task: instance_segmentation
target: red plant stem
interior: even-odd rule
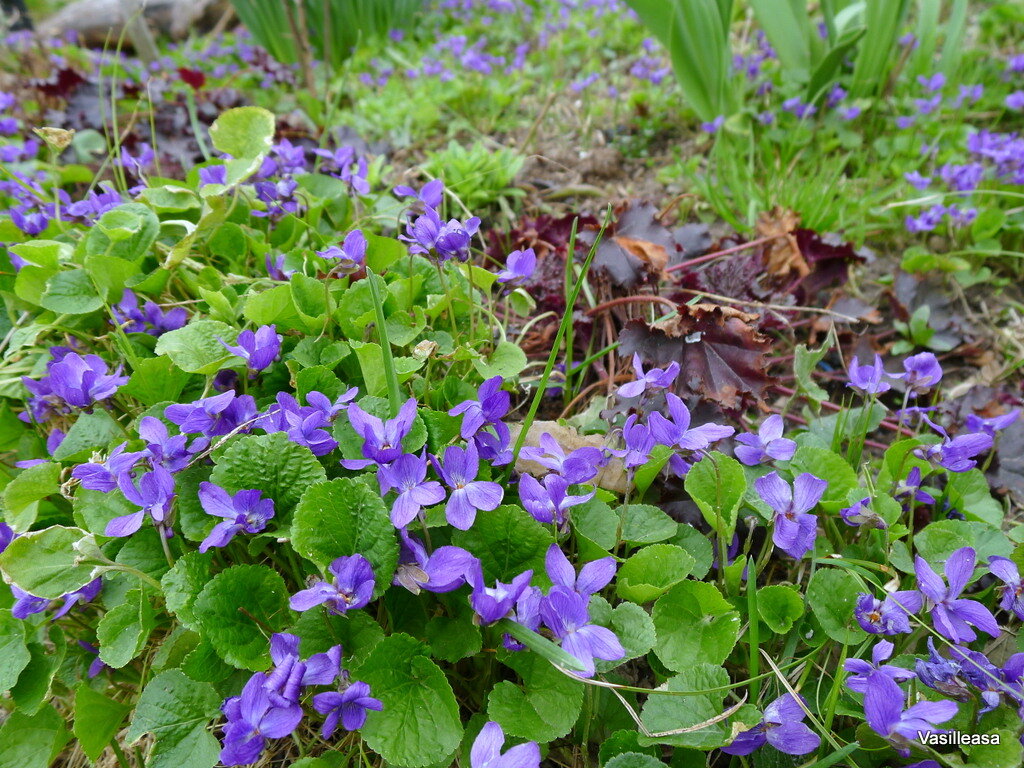
[[[645,294],[615,298],[597,305],[586,312],[588,316],[595,315],[604,310],[617,306],[634,303],[658,303],[666,305],[673,310],[677,309],[676,303],[664,297]]]
[[[756,239],[746,243],[708,254],[673,265],[665,270],[666,274],[711,261],[717,258],[758,246],[786,236],[787,235],[775,235]]]
[[[884,420],[880,422],[880,426],[904,435],[911,436],[915,435],[912,431],[893,422]],[[775,383],[772,387],[782,394],[789,396],[797,395],[796,391],[792,389]],[[843,411],[843,407],[827,401],[823,401],[821,405],[824,409],[836,412]]]

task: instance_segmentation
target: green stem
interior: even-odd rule
[[[401,395],[388,335],[382,297],[377,282],[378,278],[368,266],[366,271],[375,307],[377,322],[377,331],[380,344],[385,377],[387,385],[392,418],[397,415],[401,405]]]
[[[747,565],[748,576],[747,580],[748,628],[749,672],[751,676],[750,693],[750,701],[756,705],[760,695],[760,681],[758,677],[760,671],[759,656],[759,629],[757,605],[757,587],[756,583],[757,575],[753,558],[748,558]]]

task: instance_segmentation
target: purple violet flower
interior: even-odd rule
[[[276,332],[275,324],[261,326],[256,331],[244,330],[239,333],[236,345],[229,345],[223,339],[219,339],[222,346],[234,355],[246,361],[247,367],[254,372],[262,371],[270,366],[280,354],[282,336]]]
[[[885,530],[888,526],[882,517],[870,509],[871,497],[864,497],[848,507],[840,509],[840,516],[844,523],[852,527],[857,527],[866,524],[874,528]]]
[[[926,607],[930,607],[931,615],[935,629],[946,638],[956,643],[970,642],[977,638],[972,626],[994,637],[998,636],[1000,632],[998,624],[989,610],[980,603],[959,597],[973,574],[976,555],[972,547],[962,547],[951,554],[946,562],[944,570],[948,583],[948,587],[926,561],[919,555],[915,557],[915,571],[920,592],[926,599]]]
[[[958,706],[952,701],[921,701],[905,709],[905,695],[896,682],[886,674],[875,672],[868,677],[864,697],[865,718],[869,726],[879,735],[891,743],[901,755],[906,756],[910,753],[908,742],[919,738],[922,732],[944,732],[933,727],[956,716]]]
[[[312,655],[305,662],[299,657],[300,639],[297,635],[286,633],[276,633],[271,636],[270,645],[270,654],[275,667],[267,676],[264,685],[273,706],[286,707],[299,702],[303,687],[314,685],[332,685],[340,673],[341,645],[335,645],[326,652]]]
[[[314,708],[319,714],[326,715],[321,732],[324,739],[331,739],[340,722],[345,731],[355,731],[362,727],[366,721],[368,710],[381,711],[384,703],[371,695],[371,687],[363,681],[347,682],[347,672],[342,673],[346,679],[344,687],[338,692],[328,692],[316,694],[313,698]]]
[[[1000,599],[1000,607],[1006,611],[1012,611],[1019,619],[1024,619],[1024,584],[1016,564],[1008,558],[996,556],[991,556],[988,561],[990,572],[1004,583],[995,587]]]
[[[400,239],[410,244],[410,253],[427,255],[433,250],[441,263],[455,257],[459,261],[468,261],[471,238],[479,230],[480,221],[479,217],[470,217],[464,224],[453,218],[445,224],[433,208],[427,207],[424,213],[407,226],[406,235],[401,235]]]
[[[348,406],[347,415],[354,430],[364,441],[361,449],[364,459],[350,460],[342,460],[340,464],[347,469],[358,470],[377,464],[388,464],[403,454],[402,442],[411,429],[416,415],[417,404],[415,398],[409,398],[401,407],[397,416],[384,422],[379,418],[368,413],[355,403]]]
[[[910,670],[882,663],[891,657],[895,647],[890,641],[880,640],[873,646],[871,654],[872,659],[870,663],[862,659],[856,658],[847,659],[844,664],[844,670],[853,674],[845,680],[847,687],[856,692],[865,693],[867,686],[867,678],[872,674],[878,672],[887,676],[899,683],[915,678],[917,673]]]
[[[732,743],[721,749],[726,754],[743,756],[751,753],[765,744],[769,744],[779,751],[791,755],[803,755],[815,751],[820,745],[820,737],[802,722],[807,715],[804,709],[792,694],[786,693],[768,705],[765,709],[762,722],[753,728],[738,734]]]
[[[617,567],[615,559],[611,556],[592,561],[584,564],[578,575],[569,560],[557,544],[551,544],[548,549],[545,559],[545,569],[553,584],[574,591],[587,598],[605,587],[614,577]]]
[[[517,601],[529,584],[533,574],[531,569],[513,578],[512,582],[507,584],[497,581],[494,588],[487,587],[479,560],[475,560],[466,571],[466,581],[472,589],[470,602],[479,623],[485,625],[492,624],[509,615]]]
[[[522,250],[516,250],[508,254],[506,259],[505,268],[497,273],[497,282],[513,286],[519,285],[530,279],[536,268],[537,257],[533,248]]]
[[[909,615],[915,613],[921,609],[923,602],[922,594],[915,590],[905,590],[887,594],[884,600],[880,600],[867,593],[860,594],[853,613],[860,626],[868,633],[890,635],[910,633],[911,629]]]
[[[925,177],[917,171],[912,171],[904,174],[904,178],[911,186],[920,191],[922,191],[930,185],[931,181],[931,177]]]
[[[443,200],[444,184],[439,178],[426,183],[420,191],[406,185],[400,185],[393,188],[393,193],[400,198],[414,198],[413,205],[421,211],[425,208],[435,209],[439,208]]]
[[[166,407],[164,413],[167,419],[178,426],[182,433],[191,434],[201,434],[207,437],[213,437],[226,435],[255,421],[257,415],[254,398],[249,395],[237,396],[232,389],[221,394],[202,399],[186,404],[173,404]]]
[[[645,373],[639,354],[634,354],[632,363],[636,378],[634,381],[621,385],[616,392],[621,398],[630,398],[637,397],[649,390],[654,391],[668,388],[672,386],[681,369],[679,363],[674,361],[664,369],[654,367]]]
[[[796,448],[796,443],[792,440],[782,437],[784,430],[784,420],[781,415],[773,414],[763,422],[756,433],[741,434],[735,438],[738,444],[734,449],[735,457],[748,466],[755,466],[769,460],[788,461],[794,455]]]
[[[539,768],[541,759],[539,745],[532,741],[514,746],[502,754],[501,750],[506,738],[498,722],[490,721],[485,724],[474,742],[470,754],[470,768]]]
[[[968,433],[952,438],[945,437],[940,443],[915,449],[914,454],[922,458],[936,463],[952,472],[965,472],[975,467],[977,463],[974,457],[986,452],[992,447],[993,441],[992,436],[984,433]]]
[[[828,485],[826,481],[807,473],[797,476],[791,486],[780,477],[776,471],[755,480],[755,487],[762,500],[770,506],[774,513],[773,543],[793,558],[800,559],[813,548],[816,536],[817,518],[807,513],[817,505]]]
[[[462,548],[454,546],[441,546],[428,555],[423,545],[404,528],[399,530],[400,542],[400,551],[399,564],[392,583],[404,587],[414,594],[418,594],[422,590],[435,593],[443,593],[453,591],[466,582],[466,574],[477,560],[474,556]]]
[[[612,631],[602,626],[590,623],[588,607],[590,596],[585,596],[566,586],[554,586],[540,604],[540,615],[544,625],[548,627],[556,639],[561,641],[562,648],[581,663],[583,669],[574,673],[584,677],[591,677],[595,672],[595,659],[613,661],[625,657],[625,651],[618,639]]]
[[[367,248],[367,239],[360,229],[355,229],[347,234],[341,246],[333,245],[322,251],[316,251],[317,255],[333,263],[330,269],[331,274],[350,275],[362,269],[365,264],[365,260]]]
[[[518,490],[524,508],[539,522],[546,524],[556,523],[561,529],[567,522],[566,512],[572,507],[589,501],[596,494],[596,489],[586,494],[572,495],[567,493],[570,483],[562,476],[555,474],[547,474],[541,482],[529,474],[522,474],[519,481]]]
[[[573,451],[567,455],[555,438],[549,433],[545,432],[540,437],[538,446],[525,446],[520,452],[521,459],[535,462],[565,478],[571,484],[587,483],[596,477],[600,467],[606,463],[604,453],[598,448],[591,446],[584,446]]]
[[[1022,412],[1019,408],[1015,408],[1004,414],[996,416],[984,418],[972,413],[968,415],[965,422],[965,428],[970,432],[980,432],[995,437],[996,433],[1006,428],[1015,422]]]
[[[451,525],[461,530],[468,530],[474,522],[477,511],[492,511],[500,505],[503,497],[503,488],[497,482],[476,480],[479,470],[479,455],[474,443],[469,443],[465,449],[453,445],[446,448],[442,461],[438,462],[436,457],[431,458],[432,463],[444,482],[451,490],[445,509],[446,518]]]
[[[273,499],[263,498],[260,490],[241,490],[231,496],[222,488],[210,482],[202,482],[199,487],[198,496],[205,513],[226,519],[222,522],[216,524],[198,548],[203,554],[211,547],[225,547],[238,532],[253,534],[263,531],[275,513]]]
[[[848,374],[849,381],[848,386],[866,394],[881,394],[891,389],[891,385],[883,379],[890,375],[885,372],[880,355],[876,354],[873,363],[869,365],[860,365],[858,358],[854,357],[850,364]]]
[[[905,373],[899,376],[905,383],[907,387],[915,396],[926,393],[936,386],[942,378],[943,371],[935,355],[929,352],[925,352],[906,358],[903,362]]]
[[[502,389],[503,381],[502,376],[495,376],[483,382],[478,390],[477,400],[466,400],[447,411],[450,416],[463,415],[460,436],[467,440],[473,437],[484,427],[498,424],[507,414],[510,407],[510,393]]]
[[[137,532],[148,514],[158,524],[162,524],[170,510],[171,503],[175,494],[174,479],[168,470],[161,466],[155,466],[151,471],[143,474],[136,483],[130,474],[121,474],[118,479],[118,486],[128,501],[141,508],[136,512],[112,518],[106,525],[104,535],[112,537],[127,537]]]
[[[267,738],[282,738],[289,735],[298,727],[303,715],[302,709],[297,703],[281,707],[273,705],[266,685],[267,673],[256,673],[249,680],[239,696],[228,698],[221,707],[227,719],[224,729],[223,746],[220,756],[221,763],[226,766],[248,765],[257,761],[265,746]]]
[[[441,503],[445,498],[445,491],[441,484],[436,481],[426,481],[427,463],[426,459],[412,454],[404,454],[386,466],[382,465],[378,471],[378,478],[382,495],[392,490],[398,491],[397,497],[393,502],[390,515],[393,525],[397,528],[404,528],[421,512],[422,508]]]
[[[376,583],[371,564],[360,553],[350,556],[341,556],[331,563],[329,570],[334,577],[334,582],[316,581],[310,588],[300,591],[291,597],[290,604],[293,610],[303,612],[316,606],[326,604],[329,612],[340,615],[347,611],[361,608],[368,604],[372,596]]]
[[[107,493],[117,488],[120,476],[130,473],[137,463],[144,458],[144,452],[125,452],[128,443],[122,443],[111,451],[106,460],[101,463],[95,461],[78,465],[72,469],[72,476],[80,481],[82,487]]]

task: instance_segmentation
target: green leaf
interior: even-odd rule
[[[643,548],[623,563],[618,572],[616,579],[616,590],[620,597],[638,603],[644,603],[652,601],[664,594],[668,589],[686,578],[695,562],[693,557],[682,548],[669,544],[656,544]]]
[[[119,490],[104,492],[85,488],[78,486],[73,502],[73,514],[75,523],[96,535],[102,536],[109,521],[116,517],[137,512],[139,507],[130,503]]]
[[[685,524],[680,524],[677,534],[671,538],[668,542],[685,549],[695,560],[691,570],[691,575],[696,579],[703,579],[710,569],[714,559],[714,552],[709,538],[691,525]]]
[[[739,615],[713,584],[703,582],[685,581],[676,585],[656,602],[652,614],[657,636],[654,650],[660,660],[671,670],[680,671],[701,662],[716,664],[724,662],[738,638],[740,623]]]
[[[806,445],[798,448],[791,462],[791,467],[794,475],[806,472],[829,482],[820,502],[821,507],[829,512],[835,512],[848,505],[847,499],[850,491],[858,487],[858,478],[856,473],[843,457],[827,449]]]
[[[560,738],[568,733],[579,716],[583,700],[583,683],[570,678],[552,667],[547,661],[535,654],[513,654],[502,660],[503,664],[514,670],[522,681],[521,686],[509,681],[498,682],[487,697],[487,716],[500,724],[506,735],[541,742],[545,742]]]
[[[33,716],[15,710],[6,720],[0,730],[0,768],[47,768],[70,738],[64,719],[51,706],[47,706]]]
[[[662,510],[652,505],[640,504],[632,504],[619,506],[616,512],[620,519],[619,539],[630,544],[649,544],[662,541],[672,536],[677,532],[678,524]]]
[[[9,609],[0,609],[0,697],[14,686],[22,672],[32,658],[25,641],[25,622],[13,617]]]
[[[132,589],[126,596],[125,601],[105,613],[97,626],[97,637],[99,645],[99,657],[109,666],[115,668],[123,667],[140,654],[155,625],[155,621],[151,601],[151,595],[140,589]]]
[[[194,650],[188,653],[181,664],[181,669],[189,678],[201,682],[217,683],[230,677],[236,670],[224,662],[210,643],[205,640],[201,640]]]
[[[399,633],[386,638],[376,645],[365,661],[354,670],[354,677],[370,684],[374,695],[383,702],[383,711],[370,711],[361,733],[369,746],[391,764],[411,768],[433,765],[451,757],[459,745],[463,734],[458,705],[449,683],[441,669],[426,656],[424,646],[409,635]]]
[[[218,117],[210,128],[209,135],[215,149],[236,159],[250,159],[262,156],[270,150],[275,129],[274,115],[269,111],[259,107],[247,106],[227,110]]]
[[[3,490],[2,496],[4,519],[17,532],[25,532],[35,523],[38,512],[39,502],[46,497],[59,491],[60,464],[48,462],[30,467],[19,473]]]
[[[473,359],[473,365],[482,378],[487,379],[496,376],[500,376],[504,379],[512,379],[518,377],[528,363],[526,355],[517,344],[507,341],[502,341],[496,347],[486,361],[479,359]]]
[[[948,477],[947,490],[950,504],[965,515],[968,520],[977,520],[998,528],[1002,525],[1005,517],[1004,507],[991,495],[988,482],[983,472],[978,469],[972,469],[966,472],[950,473]]]
[[[182,371],[207,375],[216,373],[232,356],[220,341],[231,344],[236,341],[238,330],[229,325],[219,321],[203,319],[194,319],[182,328],[165,333],[158,339],[155,350],[157,355],[167,355],[174,364]]]
[[[85,241],[85,251],[88,256],[99,256],[114,257],[133,262],[141,260],[148,253],[158,237],[160,224],[156,214],[148,207],[142,204],[133,202],[119,206],[103,214],[93,227],[89,228]]]
[[[190,551],[179,558],[174,565],[160,580],[167,610],[174,614],[183,625],[193,630],[198,630],[199,621],[193,610],[194,603],[205,585],[209,582],[213,554]]]
[[[607,671],[649,652],[655,644],[656,636],[655,629],[651,616],[642,608],[634,603],[624,602],[612,609],[609,603],[600,596],[596,595],[591,597],[590,612],[592,622],[611,629],[617,636],[626,653],[623,658],[612,661],[596,660],[596,667],[599,672]]]
[[[11,689],[10,694],[16,708],[27,714],[34,714],[48,701],[52,683],[66,655],[66,643],[61,633],[50,637],[55,641],[53,650],[36,641],[27,644],[31,659],[19,677],[17,682]]]
[[[813,379],[812,375],[821,361],[831,349],[831,344],[824,344],[816,350],[811,350],[806,344],[800,344],[795,348],[794,369],[798,390],[814,402],[819,404],[829,399],[828,392],[818,385]]]
[[[103,303],[85,270],[81,269],[57,272],[47,281],[45,289],[40,299],[41,306],[59,313],[75,315],[96,311],[102,307]]]
[[[156,357],[136,360],[133,371],[128,382],[121,391],[137,399],[145,406],[153,406],[167,402],[176,402],[192,376],[179,369],[169,357]]]
[[[824,568],[816,571],[809,581],[807,589],[807,599],[815,616],[828,636],[837,641],[848,645],[860,642],[866,637],[866,633],[859,626],[854,617],[854,610],[858,595],[864,590],[857,578],[849,572],[838,568]]]
[[[649,695],[641,713],[641,719],[650,732],[664,732],[695,726],[720,716],[725,707],[726,690],[710,693],[681,696]],[[726,745],[732,741],[734,724],[743,724],[742,731],[755,726],[761,718],[753,707],[744,707],[730,718],[687,733],[650,738],[641,736],[638,741],[642,744],[662,743],[680,747],[693,747],[708,750]],[[693,692],[728,686],[730,682],[729,674],[724,668],[708,663],[697,662],[667,681],[663,689],[675,692]]]
[[[583,537],[594,544],[605,552],[612,550],[618,541],[618,531],[621,523],[620,519],[608,504],[596,498],[574,508],[570,517],[570,522],[577,536]]]
[[[431,649],[431,655],[436,658],[453,663],[480,653],[483,646],[482,631],[475,621],[475,613],[467,600],[457,598],[453,600],[444,600],[448,610],[448,615],[435,615],[427,622],[425,635]]]
[[[8,580],[33,595],[50,599],[56,599],[81,588],[93,579],[93,565],[80,562],[81,554],[75,547],[80,544],[94,550],[96,546],[91,534],[78,528],[59,526],[53,526],[42,530],[26,533],[13,540],[4,552],[0,553],[0,568]]]
[[[64,439],[53,454],[54,461],[80,460],[87,461],[92,451],[97,449],[105,450],[119,435],[123,441],[123,431],[116,421],[104,410],[97,409],[93,412],[80,415],[68,431]]]
[[[298,620],[288,631],[300,637],[302,652],[306,655],[325,652],[335,645],[343,645],[346,668],[360,664],[384,636],[384,630],[366,611],[352,611],[342,615],[333,614],[325,611],[306,611],[299,615]]]
[[[480,559],[484,577],[489,583],[498,580],[507,583],[527,569],[542,573],[544,566],[544,558],[548,547],[552,542],[551,534],[538,522],[522,508],[514,505],[503,505],[491,512],[479,513],[473,526],[468,531],[454,531],[453,543],[477,555]]]
[[[366,233],[367,245],[366,265],[375,273],[380,274],[397,261],[408,256],[408,249],[403,243],[393,238],[382,237],[370,233]]]
[[[608,762],[616,756],[628,753],[637,753],[652,757],[658,754],[654,747],[641,747],[638,742],[639,732],[635,730],[617,730],[610,734],[602,743],[599,750],[598,761],[599,766],[607,766]]]
[[[220,746],[217,740],[207,728],[209,721],[218,715],[222,699],[211,685],[189,679],[180,670],[168,670],[157,675],[148,684],[140,697],[126,737],[127,743],[136,743],[146,733],[154,734],[155,742],[146,762],[147,768],[212,768],[218,761]]]
[[[75,708],[73,732],[84,754],[91,760],[96,761],[119,730],[124,719],[132,708],[127,705],[109,698],[89,687],[88,681],[82,681],[76,690],[75,699]]]
[[[684,488],[700,509],[707,523],[725,540],[730,541],[735,530],[738,510],[747,488],[746,476],[739,462],[716,451],[709,454],[696,463],[687,473],[684,483]]]
[[[224,660],[235,667],[262,672],[270,667],[268,631],[281,631],[288,617],[288,593],[283,578],[269,567],[255,565],[237,565],[224,570],[207,583],[196,599],[193,608],[202,636],[209,641]]]
[[[310,560],[323,570],[337,557],[361,554],[370,561],[375,575],[378,595],[389,585],[398,562],[398,544],[387,506],[381,498],[379,491],[370,487],[362,478],[340,478],[320,483],[307,487],[296,508],[291,530],[292,545],[297,552]]]
[[[604,764],[604,768],[664,768],[664,763],[655,757],[647,754],[636,752],[625,752],[614,756]]]
[[[249,435],[241,437],[230,445],[217,461],[209,480],[233,493],[245,489],[257,489],[275,501],[275,522],[279,527],[288,524],[288,514],[308,487],[327,478],[324,468],[308,449],[290,441],[284,432],[265,435]]]
[[[782,634],[788,632],[796,621],[804,614],[804,603],[799,593],[791,587],[783,585],[771,585],[757,589],[757,612],[759,617],[773,632]]]

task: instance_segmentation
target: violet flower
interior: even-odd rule
[[[601,449],[591,446],[583,446],[566,455],[565,451],[550,433],[545,432],[539,438],[540,447],[530,446],[523,447],[519,455],[521,459],[532,461],[562,476],[570,484],[587,483],[596,477],[600,467],[605,464],[605,456]]]
[[[7,523],[0,521],[0,553],[6,550],[6,549],[14,539],[16,535],[13,530]]]
[[[910,633],[911,629],[909,617],[921,609],[923,602],[921,594],[915,590],[905,590],[887,594],[884,600],[880,600],[867,593],[860,594],[857,601],[854,612],[855,617],[862,629],[868,633],[890,635]]]
[[[334,582],[316,581],[310,588],[300,591],[291,597],[290,605],[293,610],[303,612],[316,606],[326,604],[329,612],[340,615],[347,611],[361,608],[368,604],[371,598],[376,584],[371,564],[360,553],[350,556],[341,556],[331,563],[329,570],[334,577]]]
[[[300,638],[296,635],[288,633],[276,633],[271,636],[270,645],[270,654],[275,667],[267,676],[264,686],[268,693],[273,706],[284,707],[298,703],[303,687],[314,685],[330,685],[336,680],[340,672],[341,646],[335,645],[325,652],[313,655],[303,662],[299,654]]]
[[[378,478],[382,495],[396,489],[398,494],[391,507],[391,521],[396,528],[404,528],[421,512],[422,508],[438,504],[445,499],[445,491],[441,484],[436,481],[426,481],[427,463],[426,459],[412,454],[404,454],[390,464],[381,466],[378,472]]]
[[[64,602],[61,606],[54,614],[52,618],[54,621],[64,616],[73,608],[78,605],[88,603],[95,599],[99,594],[102,588],[102,578],[97,577],[79,589],[69,593],[65,594],[62,598]]]
[[[147,300],[140,310],[138,297],[129,289],[125,289],[120,302],[110,308],[114,321],[129,333],[145,333],[157,337],[169,331],[183,327],[188,322],[188,313],[184,308],[175,307],[165,311],[153,301]]]
[[[917,674],[913,671],[882,663],[891,657],[895,647],[890,641],[880,640],[872,647],[870,663],[862,659],[856,658],[847,659],[844,664],[844,670],[853,674],[845,680],[847,687],[856,692],[862,693],[866,692],[868,676],[877,672],[886,675],[898,683],[913,679]]]
[[[426,183],[419,192],[408,185],[400,185],[393,188],[393,193],[400,198],[414,198],[413,206],[423,210],[424,208],[437,209],[442,203],[444,188],[444,182],[440,179],[435,179]]]
[[[355,460],[342,460],[340,464],[347,469],[359,470],[377,464],[388,464],[403,454],[402,441],[410,433],[416,414],[417,404],[415,398],[409,398],[401,407],[397,416],[386,421],[370,414],[354,403],[348,407],[347,414],[351,425],[357,434],[363,438],[362,453],[365,459]]]
[[[498,722],[490,721],[484,725],[473,744],[470,753],[470,768],[539,768],[541,759],[539,744],[531,741],[511,747],[503,754],[501,750],[506,738]]]
[[[367,179],[368,171],[368,164],[365,157],[357,156],[355,147],[344,145],[333,151],[324,149],[314,149],[313,153],[325,159],[323,170],[343,181],[348,187],[351,193],[359,195],[367,195],[371,190]]]
[[[83,357],[73,352],[68,352],[58,361],[50,363],[47,368],[47,377],[38,382],[23,376],[22,381],[36,397],[45,397],[49,394],[70,406],[84,408],[113,396],[119,387],[127,383],[129,377],[120,375],[121,369],[120,365],[112,374],[108,374],[106,362],[96,355],[87,355]],[[39,387],[45,383],[46,391]]]
[[[636,414],[631,414],[627,418],[622,430],[624,449],[610,449],[610,453],[622,459],[625,469],[630,470],[646,463],[655,444],[655,439],[648,425],[640,423]]]
[[[371,687],[366,683],[359,680],[345,685],[339,692],[328,692],[316,694],[313,698],[313,706],[317,712],[326,716],[321,732],[323,739],[331,739],[340,722],[345,731],[355,731],[362,727],[366,721],[368,710],[381,711],[384,703],[371,695]],[[342,674],[347,678],[347,671]]]
[[[996,591],[1000,598],[1000,607],[1006,611],[1012,611],[1019,619],[1024,619],[1024,584],[1016,564],[1008,558],[993,556],[988,559],[989,568],[992,574],[1002,581],[1003,585],[996,585]]]
[[[236,345],[229,345],[222,339],[218,339],[223,347],[234,355],[244,360],[251,371],[258,372],[268,368],[280,354],[282,336],[276,332],[275,324],[261,326],[255,332],[249,329],[239,332]]]
[[[787,693],[769,704],[765,709],[762,721],[752,729],[742,732],[728,745],[722,748],[722,752],[732,755],[745,756],[768,743],[779,751],[791,755],[803,755],[815,751],[820,745],[820,737],[802,722],[807,715],[804,709],[792,694]]]
[[[940,443],[915,449],[914,454],[926,460],[932,461],[952,472],[965,472],[973,468],[978,464],[975,457],[988,451],[993,446],[993,439],[991,435],[984,433],[970,433],[959,435],[952,439],[945,437]]]
[[[128,501],[141,508],[136,512],[116,517],[107,523],[104,535],[112,537],[127,537],[139,530],[147,514],[158,524],[162,524],[170,510],[171,503],[175,494],[174,479],[168,470],[159,465],[141,476],[136,483],[130,475],[124,474],[118,478],[118,486]]]
[[[573,591],[586,598],[604,588],[614,577],[617,566],[614,558],[610,556],[589,562],[583,565],[578,575],[569,560],[557,544],[551,544],[545,556],[545,569],[553,584]]]
[[[15,601],[11,607],[11,612],[13,617],[20,620],[24,620],[30,616],[46,611],[51,603],[51,599],[36,597],[12,584],[10,588]]]
[[[539,522],[547,524],[555,523],[562,528],[566,522],[566,512],[572,507],[589,501],[596,494],[596,489],[586,494],[572,495],[567,493],[570,483],[562,476],[555,474],[548,474],[540,481],[528,474],[523,474],[520,478],[518,490],[524,508]]]
[[[144,456],[144,452],[126,452],[127,443],[122,443],[111,451],[106,460],[101,463],[96,461],[80,464],[74,467],[72,471],[72,476],[80,481],[82,487],[107,493],[116,489],[121,476],[129,473]]]
[[[398,238],[410,244],[409,252],[413,254],[428,254],[432,251],[436,253],[438,259],[441,263],[455,257],[459,261],[468,261],[471,238],[479,230],[480,221],[479,217],[472,217],[464,224],[453,218],[445,224],[433,208],[427,207],[424,213],[407,226],[406,234]]]
[[[223,746],[220,756],[221,763],[226,766],[248,765],[257,761],[266,745],[267,738],[282,738],[294,732],[303,717],[303,710],[297,703],[281,707],[273,705],[266,684],[267,673],[256,673],[248,681],[239,696],[229,698],[223,703],[222,710],[227,718],[223,738]]]
[[[181,434],[171,436],[165,424],[157,417],[145,416],[140,420],[138,428],[139,437],[146,441],[147,445],[141,454],[149,458],[153,466],[160,464],[173,473],[183,470],[190,462],[194,455],[208,446],[209,440],[204,437],[195,438],[189,445],[187,436]],[[119,464],[125,462],[122,458]]]
[[[645,372],[639,354],[634,354],[632,364],[636,378],[634,381],[625,383],[618,388],[617,393],[621,398],[630,398],[637,397],[647,391],[653,391],[670,388],[681,370],[678,362],[674,361],[664,369],[658,368],[653,368]]]
[[[341,246],[333,245],[322,251],[316,251],[317,255],[333,263],[330,269],[331,274],[350,275],[362,269],[365,264],[367,248],[367,240],[361,230],[355,229],[347,234]]]
[[[329,426],[330,420],[329,414],[335,407],[322,393],[310,392],[307,396],[307,402],[311,398],[320,405],[300,406],[294,396],[285,392],[278,392],[275,405],[268,408],[267,412],[260,416],[255,425],[269,433],[284,432],[290,441],[308,448],[315,456],[323,456],[334,450],[338,445],[329,431],[324,428]],[[349,390],[353,397],[355,391]],[[345,405],[337,406],[343,409]]]
[[[520,285],[530,279],[536,268],[537,257],[533,248],[528,248],[524,250],[516,250],[508,254],[504,268],[497,273],[497,282],[503,283],[512,286]]]
[[[470,603],[476,615],[477,622],[486,625],[492,624],[509,615],[517,601],[529,584],[533,574],[532,570],[528,570],[514,578],[511,583],[506,584],[499,581],[495,581],[495,588],[487,587],[483,577],[481,564],[477,559],[466,571],[466,581],[472,589]]]
[[[972,547],[962,547],[951,554],[946,562],[944,570],[948,583],[948,587],[926,561],[919,555],[915,557],[915,571],[920,591],[926,599],[935,628],[940,634],[956,643],[970,642],[977,638],[972,626],[996,638],[1000,632],[997,622],[989,610],[980,603],[959,597],[973,574],[976,554]]]
[[[507,414],[510,407],[510,393],[502,389],[503,381],[502,376],[495,376],[483,382],[478,390],[477,400],[466,400],[447,411],[450,416],[464,415],[459,436],[468,440],[485,427],[498,424]]]
[[[683,400],[671,392],[665,396],[670,419],[655,411],[651,413],[648,420],[651,434],[657,443],[683,451],[703,451],[716,441],[731,436],[735,431],[733,427],[709,423],[690,428],[691,415]]]
[[[441,546],[428,555],[423,545],[404,528],[399,530],[400,542],[400,550],[399,563],[392,583],[404,587],[414,594],[418,594],[422,590],[435,593],[450,592],[466,583],[466,573],[478,560],[472,554],[457,546]]]
[[[739,445],[735,446],[734,453],[737,459],[748,466],[755,466],[769,460],[788,461],[794,454],[797,447],[795,441],[782,437],[784,430],[784,420],[781,415],[773,414],[766,419],[760,426],[756,434],[752,433],[747,433],[737,436],[736,440]]]
[[[867,678],[864,701],[865,717],[868,724],[877,734],[891,743],[902,756],[910,755],[909,742],[919,738],[923,732],[945,732],[933,727],[938,724],[945,722],[957,714],[957,705],[950,701],[921,701],[905,709],[905,696],[899,686],[891,677],[876,671]]]
[[[849,366],[848,375],[849,380],[848,386],[857,390],[864,394],[881,394],[891,389],[891,385],[883,379],[890,375],[885,372],[880,355],[876,354],[873,363],[869,365],[860,365],[858,357],[854,357]]]
[[[978,416],[972,413],[968,415],[965,421],[965,427],[967,431],[976,433],[981,432],[989,435],[995,437],[996,433],[1008,427],[1014,423],[1021,414],[1020,408],[1015,408],[1004,414],[987,418]]]
[[[436,457],[432,457],[432,463],[444,482],[451,490],[445,509],[446,518],[451,525],[461,530],[468,530],[472,525],[476,517],[477,511],[492,511],[500,505],[503,497],[503,488],[497,482],[476,480],[479,469],[479,455],[474,443],[469,443],[465,449],[453,445],[446,448],[442,462],[438,462]]]
[[[770,506],[774,513],[773,543],[793,558],[800,559],[813,548],[816,536],[817,518],[807,513],[817,505],[828,485],[826,481],[805,472],[795,478],[791,486],[780,477],[776,471],[755,480],[755,487],[762,500]]]
[[[554,586],[540,604],[540,615],[544,624],[561,643],[562,648],[580,662],[584,669],[574,673],[584,677],[591,677],[595,671],[595,659],[613,661],[625,657],[625,651],[615,634],[605,627],[591,623],[588,608],[589,598],[565,586]]]
[[[88,678],[92,679],[99,675],[103,670],[109,668],[99,657],[99,653],[98,648],[91,644],[82,640],[78,640],[78,645],[94,657],[91,661],[87,671]]]
[[[910,470],[906,479],[896,483],[892,496],[906,508],[910,498],[919,503],[930,504],[935,504],[936,500],[932,495],[923,489],[922,473],[920,467],[916,466]]]
[[[199,487],[198,496],[205,513],[226,519],[213,527],[209,534],[199,546],[199,551],[204,554],[210,547],[225,547],[238,532],[253,534],[263,531],[275,513],[273,499],[263,498],[260,490],[240,490],[232,496],[224,489],[210,482],[202,482]]]
[[[173,404],[166,407],[164,413],[167,419],[178,426],[182,433],[191,434],[199,433],[207,437],[213,437],[225,435],[241,429],[255,420],[257,415],[254,398],[249,395],[237,396],[232,389],[221,394],[202,399],[186,404]]]
[[[911,393],[918,395],[926,393],[936,386],[942,378],[943,371],[935,355],[929,352],[925,352],[906,358],[903,362],[905,373],[900,376]]]

